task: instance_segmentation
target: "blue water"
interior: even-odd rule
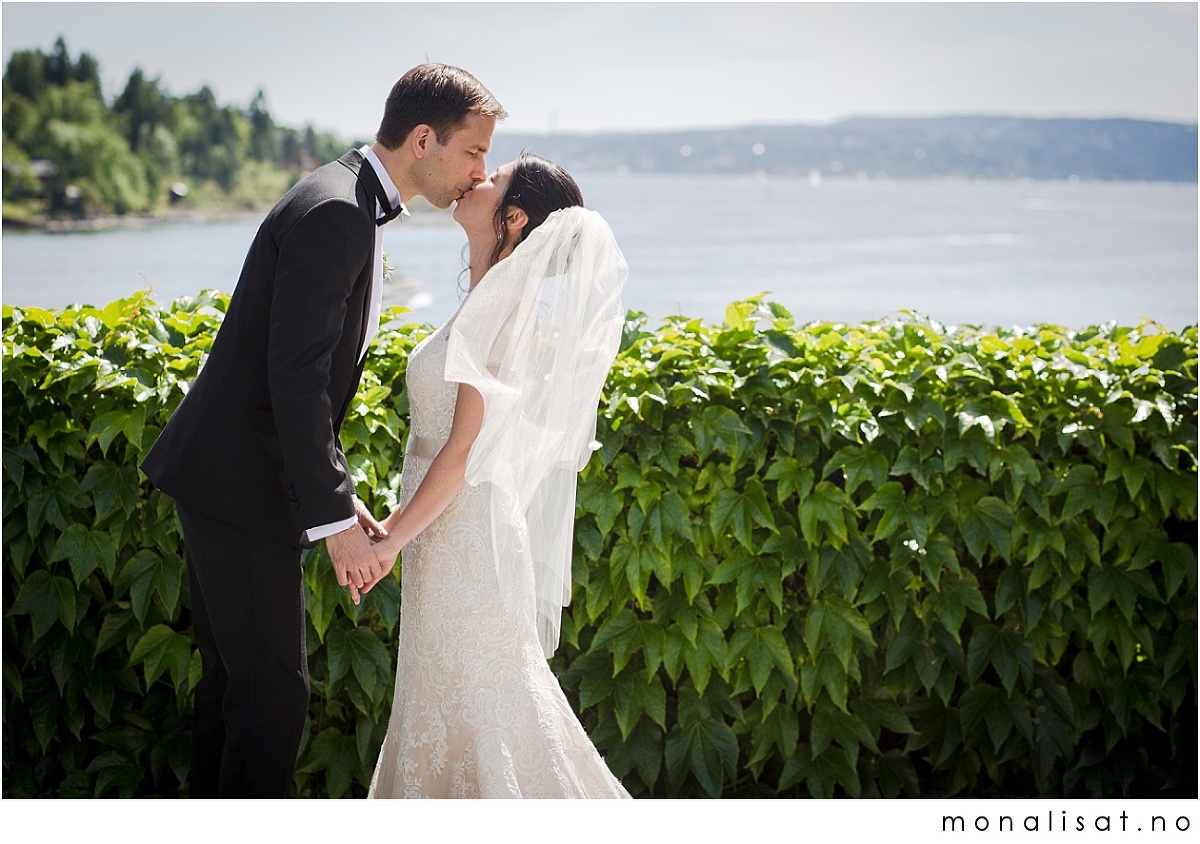
[[[1092,182],[850,181],[701,176],[579,175],[587,204],[607,217],[631,267],[625,303],[656,321],[673,312],[719,321],[729,301],[765,291],[801,320],[863,321],[914,309],[948,324],[1023,325],[1044,322],[1080,327],[1114,320],[1127,325],[1148,317],[1174,329],[1197,322],[1197,185]],[[205,288],[232,289],[258,220],[253,217],[222,222],[154,224],[128,230],[60,235],[4,232],[2,298],[4,304],[55,307],[78,302],[103,303],[148,286],[160,303]],[[425,211],[385,229],[385,250],[414,295],[415,319],[438,323],[458,306],[464,237],[446,212]]]

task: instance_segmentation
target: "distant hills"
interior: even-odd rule
[[[764,174],[829,178],[905,178],[1068,179],[1197,182],[1197,125],[1123,119],[1036,119],[980,116],[927,118],[855,118],[825,126],[779,125],[655,133],[555,134],[507,134],[501,126],[494,138],[491,162],[508,161],[524,148],[556,160],[571,171],[700,174]]]

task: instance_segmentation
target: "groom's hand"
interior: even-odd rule
[[[326,545],[331,557],[339,585],[347,587],[355,604],[359,604],[360,600],[359,590],[366,584],[370,584],[377,580],[383,572],[383,568],[366,533],[358,523],[349,528],[326,538]]]
[[[362,502],[355,497],[355,509],[359,525],[372,542],[376,543],[387,537],[388,533],[387,529],[377,521]]]
[[[372,549],[375,554],[380,567],[380,573],[378,577],[364,584],[361,591],[364,595],[372,589],[376,584],[390,573],[395,566],[401,550],[400,538],[389,533],[388,532],[399,517],[401,510],[397,509],[384,522],[385,537],[373,544]]]

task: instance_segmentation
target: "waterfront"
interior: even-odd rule
[[[579,174],[586,201],[609,220],[631,267],[625,303],[656,321],[673,312],[719,321],[728,301],[766,291],[799,320],[864,321],[911,309],[947,323],[1011,326],[1046,322],[1078,327],[1115,320],[1128,325],[1148,317],[1174,329],[1197,322],[1197,188],[1195,184],[1103,182],[901,181],[806,180],[741,177]],[[77,302],[103,303],[148,286],[161,304],[204,288],[232,289],[258,216],[207,223],[165,223],[103,232],[60,235],[4,231],[2,302],[12,305],[58,307]],[[458,304],[464,237],[447,213],[427,211],[385,229],[385,248],[404,283],[390,291],[393,303],[402,296],[416,306],[413,319],[438,323]]]

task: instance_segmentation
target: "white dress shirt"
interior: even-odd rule
[[[357,360],[362,360],[370,344],[377,332],[382,305],[383,283],[383,226],[376,226],[374,260],[370,293],[370,307],[367,319],[367,328]],[[374,170],[392,206],[400,205],[402,216],[410,215],[401,200],[399,192],[376,153],[367,144],[359,149]],[[308,529],[305,534],[308,541],[313,542],[352,527],[357,521],[357,515],[340,521]],[[376,200],[376,217],[381,216],[386,211]]]

